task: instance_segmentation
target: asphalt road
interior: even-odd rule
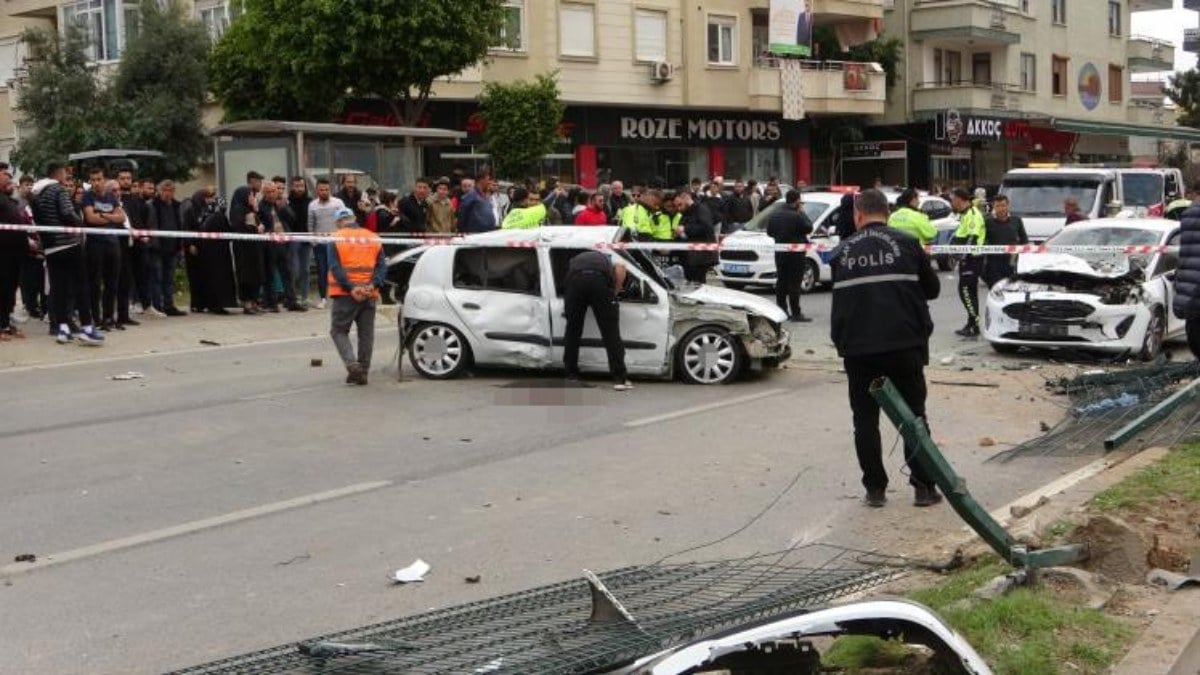
[[[775,506],[743,533],[686,559],[741,555],[818,541],[903,553],[962,526],[949,509],[917,510],[910,506],[898,449],[886,458],[893,477],[892,503],[880,512],[862,507],[842,378],[818,323],[797,333],[798,359],[786,369],[725,388],[641,382],[633,393],[545,388],[536,374],[495,372],[452,382],[396,381],[379,371],[367,388],[345,388],[338,367],[310,368],[311,357],[336,361],[325,337],[113,358],[54,367],[0,370],[0,387],[7,395],[0,430],[4,469],[0,473],[0,632],[5,648],[0,673],[129,673],[158,672],[393,617],[575,577],[584,568],[601,570],[651,561],[738,530],[795,481]],[[993,509],[1087,462],[1090,458],[1034,458],[1006,464],[983,463],[998,448],[980,448],[980,435],[1015,442],[1036,434],[1039,418],[1053,421],[1058,409],[1038,397],[1026,373],[988,372],[1000,389],[932,388],[931,425],[951,460],[984,504]],[[434,567],[423,585],[392,586],[386,575],[420,557]],[[939,325],[950,332],[957,306],[951,298],[935,304]],[[805,297],[806,308],[819,319],[828,316],[828,293]],[[145,373],[143,380],[111,381],[109,375],[129,369]],[[383,332],[376,357],[387,359],[394,333]],[[38,564],[8,563],[24,552],[38,555]],[[961,346],[938,337],[934,354]],[[957,361],[940,376],[963,377]]]

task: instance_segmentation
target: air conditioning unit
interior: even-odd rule
[[[650,64],[650,78],[651,82],[660,83],[668,82],[673,78],[675,71],[675,66],[671,63],[663,61],[658,61]]]

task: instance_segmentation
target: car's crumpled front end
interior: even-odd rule
[[[1086,260],[1072,255],[1044,254],[1027,263],[1023,260],[1019,273],[1010,279],[999,282],[989,292],[983,318],[983,334],[994,345],[1045,347],[1077,347],[1117,353],[1140,350],[1153,316],[1142,285],[1143,275],[1140,268],[1125,261],[1105,260]]]
[[[757,296],[720,287],[706,285],[688,287],[673,294],[672,331],[677,340],[697,325],[718,324],[740,339],[752,369],[778,366],[791,357],[790,334],[783,326],[788,316],[775,305]]]

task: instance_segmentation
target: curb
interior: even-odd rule
[[[1143,675],[1149,673],[1162,673],[1166,675],[1197,675],[1200,671],[1200,589],[1189,588],[1175,591],[1163,611],[1157,615],[1128,653],[1111,671],[1112,675]]]

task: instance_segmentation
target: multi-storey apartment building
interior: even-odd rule
[[[1172,8],[1172,0],[894,0],[884,15],[885,32],[906,37],[904,68],[880,126],[871,130],[872,139],[889,141],[894,155],[878,169],[886,182],[921,184],[996,184],[1007,169],[1040,161],[1130,161],[1137,153],[1130,151],[1130,137],[1200,139],[1196,132],[1175,127],[1173,116],[1163,109],[1163,96],[1133,95],[1131,81],[1132,74],[1173,70],[1175,47],[1168,42],[1129,34],[1132,12]],[[847,170],[848,180],[861,177]]]
[[[800,77],[807,120],[784,121],[781,64],[766,53],[769,0],[506,0],[508,22],[487,62],[437,84],[421,125],[467,131],[467,144],[457,147],[430,147],[424,151],[424,170],[436,176],[460,167],[469,172],[488,160],[478,149],[480,126],[475,100],[487,81],[506,81],[557,70],[566,111],[560,148],[544,160],[544,171],[588,186],[613,177],[636,182],[658,176],[674,186],[697,176],[811,178],[810,127],[815,123],[836,123],[837,117],[882,115],[888,91],[879,64],[805,60]],[[0,84],[19,85],[0,90],[0,159],[22,133],[13,118],[14,89],[19,89],[23,55],[18,36],[26,26],[58,28],[73,20],[88,28],[93,58],[99,62],[118,60],[137,12],[136,0],[5,0],[0,17]],[[847,43],[865,40],[876,32],[884,16],[885,0],[813,0],[814,24],[834,28]],[[195,0],[194,11],[216,37],[233,20],[228,0]],[[338,122],[364,124],[394,124],[379,102],[355,101]],[[206,120],[216,123],[220,111],[207,110]]]

